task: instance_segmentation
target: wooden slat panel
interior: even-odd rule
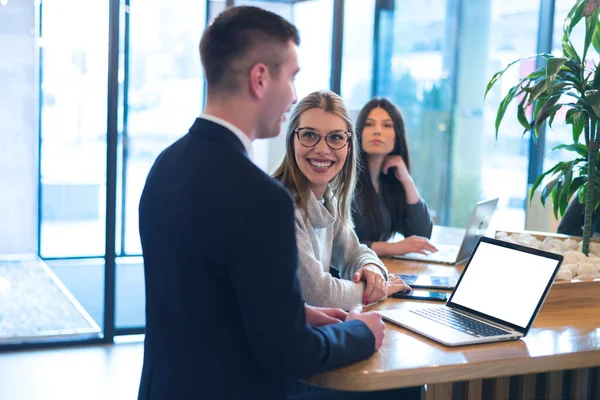
[[[517,393],[517,398],[520,400],[525,400],[534,399],[536,395],[536,374],[530,374],[517,377],[517,384],[518,388]]]
[[[452,385],[452,400],[466,400],[467,398],[467,382],[463,381],[459,382],[453,382]]]
[[[427,389],[425,399],[428,400],[452,400],[452,383],[440,383],[442,384],[427,385]]]
[[[561,399],[562,397],[563,375],[563,371],[557,371],[551,372],[546,374],[546,388],[545,399]]]
[[[467,400],[481,400],[482,398],[482,394],[483,380],[479,379],[480,380],[474,380],[468,381],[467,386]]]
[[[579,369],[572,371],[571,388],[571,393],[570,397],[574,400],[585,400],[591,397],[588,393],[589,381],[589,375],[590,369],[585,368],[583,369]]]
[[[501,377],[492,379],[492,396],[493,400],[508,400],[510,391],[510,377]]]

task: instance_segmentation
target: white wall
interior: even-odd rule
[[[38,51],[36,43],[36,11],[33,0],[10,0],[4,5],[0,4],[0,237],[0,254],[29,253],[37,253],[37,215],[38,125],[38,98],[37,94],[38,58]]]

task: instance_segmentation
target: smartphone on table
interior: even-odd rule
[[[437,301],[442,302],[446,302],[448,298],[448,294],[443,292],[434,292],[423,290],[406,290],[408,291],[403,291],[392,294],[392,297],[397,298],[403,299],[422,300]]]
[[[439,289],[452,290],[455,286],[457,282],[455,278],[447,276],[414,275],[404,274],[395,274],[398,276],[408,285],[414,288],[422,288]]]

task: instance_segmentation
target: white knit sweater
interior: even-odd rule
[[[307,209],[308,213],[308,224],[301,209],[297,208],[295,212],[297,241],[299,257],[298,275],[304,299],[308,305],[323,307],[334,307],[348,310],[358,304],[363,304],[362,298],[365,286],[364,282],[354,283],[352,279],[354,273],[367,264],[374,264],[380,267],[387,280],[387,270],[381,261],[373,251],[366,246],[359,243],[358,239],[352,228],[343,224],[336,216],[337,201],[329,189],[324,194],[325,204],[321,204],[311,191]],[[341,279],[334,278],[329,272],[330,265],[339,269]]]

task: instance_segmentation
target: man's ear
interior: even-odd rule
[[[254,64],[250,70],[249,76],[250,80],[250,91],[251,95],[259,99],[263,98],[270,80],[270,76],[269,71],[266,65],[262,63]]]

